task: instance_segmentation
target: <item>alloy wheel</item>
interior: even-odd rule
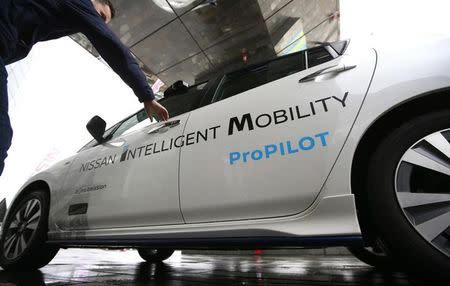
[[[23,253],[29,244],[35,233],[41,218],[41,204],[39,200],[35,198],[28,201],[19,208],[15,214],[9,226],[4,240],[3,249],[5,257],[11,260],[15,259]]]
[[[407,150],[402,157],[397,167],[395,181],[395,189],[398,202],[411,226],[429,243],[445,255],[450,257],[450,142],[450,129],[446,129],[431,134],[418,141]]]

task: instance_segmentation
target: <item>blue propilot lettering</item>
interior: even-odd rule
[[[305,137],[299,140],[299,146],[301,150],[305,150],[307,151],[313,149],[315,146],[315,142],[313,138],[309,137]],[[305,142],[309,142],[310,143],[305,143]]]
[[[251,153],[251,158],[256,161],[262,159],[263,157],[263,152],[259,150],[256,150]]]
[[[239,160],[241,157],[241,153],[239,152],[231,152],[229,155],[229,159],[230,165],[233,165],[235,161]]]
[[[242,152],[229,152],[229,164],[234,165],[239,163],[244,164],[248,163],[250,161],[259,161],[263,159],[270,159],[277,156],[281,156],[299,154],[301,155],[302,152],[306,152],[311,151],[318,148],[324,148],[328,146],[328,142],[327,139],[330,134],[327,130],[326,132],[319,133],[312,136],[305,136],[300,138],[296,141],[289,141],[272,144],[267,144],[261,148],[257,148],[254,150]]]
[[[284,144],[283,143],[278,144],[280,145],[280,152],[283,157],[285,155]]]
[[[268,158],[273,154],[275,154],[277,151],[277,145],[273,144],[269,144],[271,145],[267,145],[264,147],[265,153],[265,157]]]
[[[300,150],[293,148],[295,149],[292,149],[291,144],[291,142],[289,141],[286,142],[288,153],[288,154],[292,154],[300,152],[298,151]]]

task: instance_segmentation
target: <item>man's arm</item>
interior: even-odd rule
[[[70,21],[84,34],[85,34],[103,58],[110,66],[134,92],[138,98],[140,102],[143,102],[147,113],[154,112],[163,120],[167,120],[169,116],[166,109],[156,101],[151,87],[148,85],[146,77],[133,57],[127,47],[125,47],[114,33],[108,27],[100,16],[95,10],[90,0],[66,0],[66,6],[67,12]]]

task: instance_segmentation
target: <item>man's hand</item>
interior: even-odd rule
[[[156,114],[160,120],[165,121],[167,121],[169,118],[169,114],[167,110],[160,104],[155,100],[151,100],[153,101],[148,101],[144,102],[144,107],[149,118],[153,117],[151,115],[152,113],[156,113]]]

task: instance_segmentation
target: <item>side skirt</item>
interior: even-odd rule
[[[297,247],[306,247],[349,246],[363,246],[364,244],[362,236],[321,236],[317,237],[248,237],[226,238],[199,238],[177,239],[170,238],[168,239],[111,239],[99,240],[95,239],[73,240],[51,240],[46,243],[65,248],[75,247],[94,248],[98,247],[117,248],[137,248],[141,247],[154,248],[194,249],[202,248],[205,249],[263,249],[274,248]]]

